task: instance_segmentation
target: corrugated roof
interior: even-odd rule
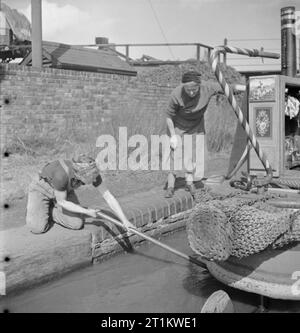
[[[43,56],[51,61],[51,67],[57,68],[90,71],[122,74],[127,75],[137,75],[135,69],[126,62],[120,59],[116,54],[111,51],[105,50],[98,50],[74,46],[66,44],[51,42],[47,42],[43,41]],[[21,64],[23,63],[30,64],[30,60],[26,57]]]

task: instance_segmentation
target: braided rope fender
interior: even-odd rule
[[[294,180],[288,179],[272,179],[272,183],[276,185],[284,185],[290,187],[288,188],[296,189],[300,190],[300,181],[295,179]]]
[[[218,81],[222,87],[225,94],[237,117],[240,123],[244,129],[250,141],[256,152],[258,157],[262,163],[267,173],[267,176],[263,183],[256,184],[262,186],[268,184],[271,180],[273,175],[272,168],[266,156],[262,150],[244,115],[237,102],[232,89],[226,81],[224,75],[220,69],[218,61],[218,57],[220,53],[231,53],[245,55],[251,57],[262,57],[278,58],[278,55],[274,54],[270,54],[262,52],[256,49],[248,49],[226,46],[218,46],[212,50],[210,58],[210,62],[213,70]]]
[[[272,245],[273,248],[275,249],[280,248],[293,242],[300,242],[300,214],[298,213],[299,215],[295,218],[291,227],[290,230],[289,230],[275,241]]]
[[[187,234],[190,247],[196,254],[206,259],[214,261],[225,261],[231,256],[239,258],[247,257],[254,254],[262,251],[284,234],[288,233],[285,238],[280,240],[278,246],[298,239],[298,224],[291,230],[297,213],[290,209],[277,208],[254,199],[233,198],[222,200],[213,200],[207,203],[200,203],[195,206],[187,221]]]

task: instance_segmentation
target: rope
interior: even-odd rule
[[[261,199],[242,198],[237,196],[223,200],[212,200],[208,202],[201,202],[194,207],[187,221],[187,232],[189,244],[192,250],[203,258],[209,260],[225,261],[231,256],[239,258],[247,257],[251,255],[262,251],[271,245],[276,248],[300,240],[300,221],[299,212],[292,209],[277,207],[261,201]]]
[[[210,60],[212,68],[218,81],[222,87],[224,92],[236,115],[240,123],[244,129],[250,141],[256,152],[258,157],[261,161],[267,173],[267,178],[263,181],[255,180],[256,186],[263,186],[269,184],[271,180],[273,175],[272,168],[268,160],[265,155],[261,149],[259,144],[247,121],[234,96],[232,89],[226,81],[218,63],[218,57],[220,53],[231,53],[240,54],[252,57],[277,57],[277,55],[269,53],[261,52],[256,49],[245,49],[227,46],[220,46],[212,49]]]
[[[299,190],[300,188],[300,181],[294,180],[278,179],[272,179],[271,184],[279,185],[285,185],[289,187],[290,188]]]

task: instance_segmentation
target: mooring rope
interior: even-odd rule
[[[240,123],[246,132],[249,139],[264,167],[267,173],[267,177],[263,182],[261,181],[255,180],[256,186],[261,186],[269,184],[272,178],[273,174],[272,168],[266,156],[262,150],[244,115],[235,98],[232,89],[226,81],[224,75],[220,69],[218,61],[218,57],[220,53],[231,53],[244,55],[252,57],[260,57],[275,58],[279,58],[279,55],[274,53],[263,52],[256,49],[248,49],[226,46],[220,46],[213,49],[211,53],[210,60],[212,68],[218,81],[222,87],[224,92],[236,115]]]

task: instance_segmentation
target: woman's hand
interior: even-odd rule
[[[136,230],[136,228],[132,223],[127,220],[123,220],[123,223],[126,229],[127,236],[130,236],[134,234],[135,233],[131,230],[134,229]]]
[[[175,150],[177,148],[178,144],[178,140],[177,135],[172,135],[170,139],[170,145],[173,150]]]
[[[124,222],[123,223],[126,228],[131,228],[136,229],[136,226],[135,226],[130,222],[128,220],[124,220]]]
[[[86,209],[86,213],[85,214],[94,218],[97,218],[98,217],[97,212],[98,214],[98,210],[96,209]]]

